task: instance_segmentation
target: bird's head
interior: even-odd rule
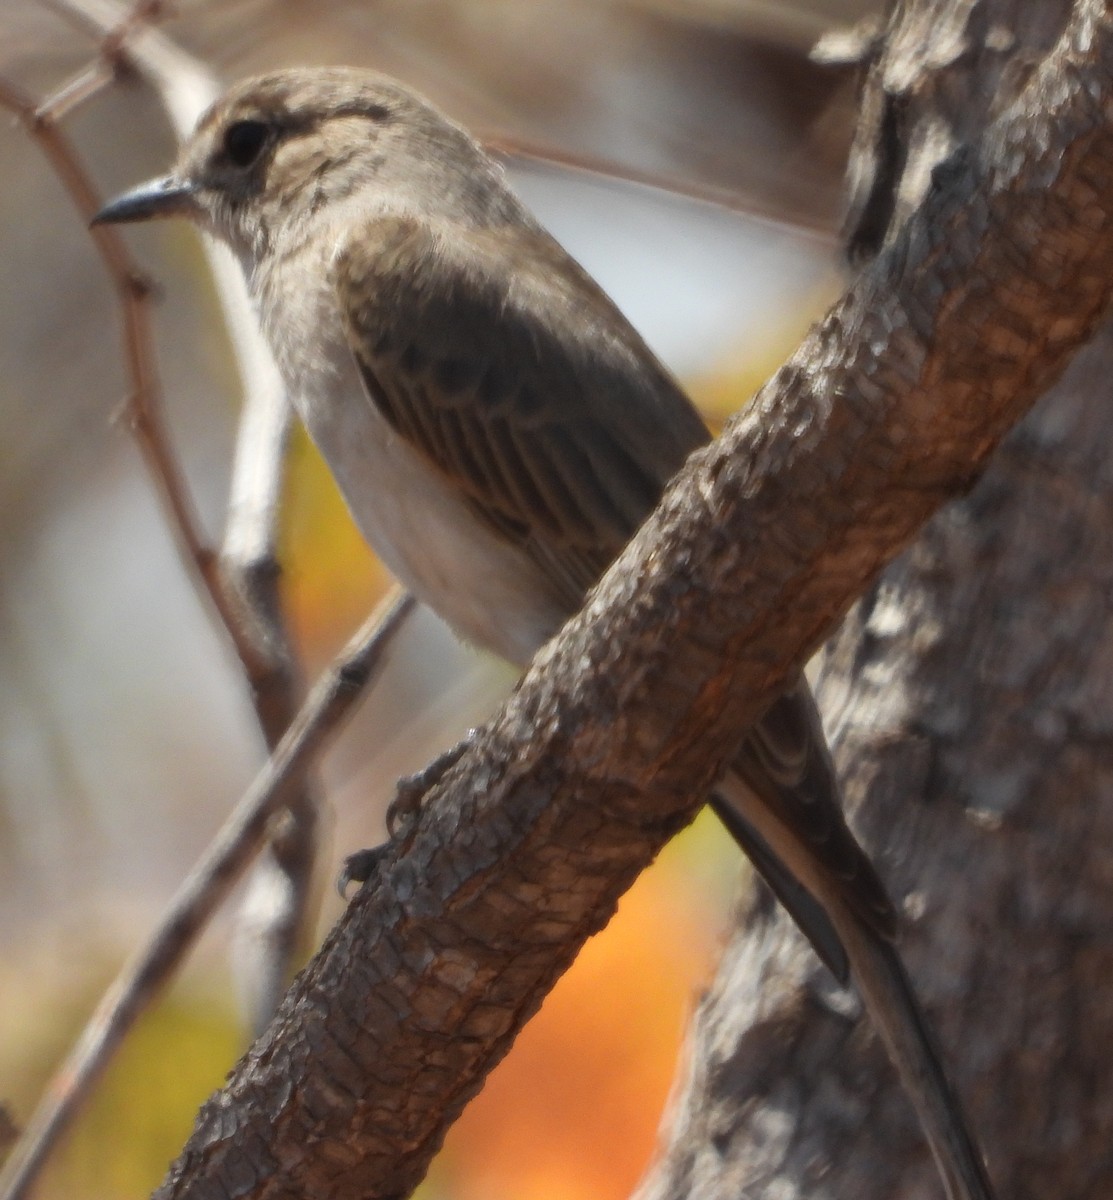
[[[281,237],[296,239],[320,222],[335,219],[351,203],[481,222],[495,218],[506,197],[496,168],[468,134],[403,85],[373,72],[341,68],[286,70],[246,80],[229,91],[202,118],[171,171],[114,199],[96,215],[94,222],[126,222],[185,215],[224,239],[244,258],[258,260]]]

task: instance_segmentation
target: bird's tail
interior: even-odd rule
[[[851,973],[874,1026],[883,1040],[904,1087],[915,1108],[951,1200],[994,1200],[994,1192],[960,1101],[945,1072],[931,1027],[921,1008],[895,944],[880,937],[837,897],[827,898],[826,908],[849,958]]]
[[[722,820],[834,972],[843,982],[849,973],[914,1105],[951,1200],[992,1200],[993,1192],[960,1103],[944,1071],[929,1024],[918,1003],[896,947],[897,914],[880,878],[845,822],[820,717],[803,676],[768,711],[750,733],[728,773],[719,783],[713,803]]]
[[[872,1023],[882,1039],[915,1110],[951,1200],[994,1200],[994,1193],[961,1104],[947,1076],[928,1021],[920,1007],[894,940],[896,922],[878,920],[878,903],[864,903],[853,886],[863,875],[864,867],[839,876],[795,829],[791,834],[749,786],[736,775],[724,778],[712,803],[723,822],[841,983],[853,979]],[[830,860],[836,865],[855,861],[850,849],[862,854],[846,828],[840,826],[847,842]],[[866,890],[867,900],[882,885]]]

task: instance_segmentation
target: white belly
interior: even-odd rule
[[[523,666],[570,614],[547,585],[544,576],[528,556],[490,531],[458,498],[445,478],[388,425],[366,392],[343,332],[326,269],[297,275],[319,281],[320,293],[294,293],[282,288],[290,260],[251,280],[257,292],[285,291],[286,304],[261,306],[273,316],[263,324],[299,415],[333,473],[353,517],[370,546],[407,589],[436,612],[465,640]]]
[[[558,629],[568,615],[550,594],[536,566],[520,550],[496,537],[459,499],[443,476],[390,427],[365,392],[353,359],[323,389],[303,390],[293,398],[303,421],[332,471],[356,523],[375,552],[409,590],[434,610],[464,639],[519,664],[527,663],[540,645]]]

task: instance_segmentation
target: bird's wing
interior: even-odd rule
[[[337,284],[350,341],[370,398],[394,429],[453,482],[481,520],[529,553],[572,612],[654,506],[668,480],[709,434],[692,405],[599,287],[541,230],[506,227],[488,230],[433,226],[405,215],[371,219],[351,237],[337,259]],[[815,861],[849,893],[852,905],[877,932],[891,935],[894,917],[885,890],[844,822],[826,746],[807,686],[801,679],[753,729],[734,768]],[[817,946],[831,939],[800,920]]]
[[[452,481],[480,519],[530,554],[568,605],[569,615],[655,506],[668,480],[709,434],[691,403],[602,291],[550,237],[541,230],[503,226],[493,230],[431,225],[405,215],[373,218],[352,234],[336,260],[336,283],[347,332],[370,398],[394,429]]]
[[[897,920],[892,902],[872,863],[847,826],[837,794],[834,771],[818,711],[805,678],[801,675],[789,690],[777,699],[750,733],[732,767],[781,824],[792,831],[794,837],[822,867],[862,921],[877,934],[887,940],[896,936]],[[818,939],[809,933],[818,949]]]

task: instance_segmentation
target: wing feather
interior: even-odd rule
[[[337,259],[337,285],[350,340],[370,397],[390,424],[461,490],[479,517],[501,533],[516,529],[524,549],[568,598],[570,612],[638,527],[689,453],[708,439],[706,428],[688,399],[593,281],[542,230],[436,228],[411,217],[393,216],[370,220],[348,241]]]
[[[597,285],[542,230],[523,227],[439,228],[404,215],[370,219],[348,242],[337,259],[337,283],[348,335],[370,399],[396,431],[451,480],[481,521],[522,547],[573,611],[644,519],[687,456],[709,438],[705,427],[688,399]],[[882,936],[891,936],[895,917],[884,888],[844,822],[826,746],[809,691],[802,679],[753,730],[734,768],[848,896],[857,913]],[[760,865],[836,971],[844,963],[826,920],[820,920],[768,846],[762,841],[756,851]]]

